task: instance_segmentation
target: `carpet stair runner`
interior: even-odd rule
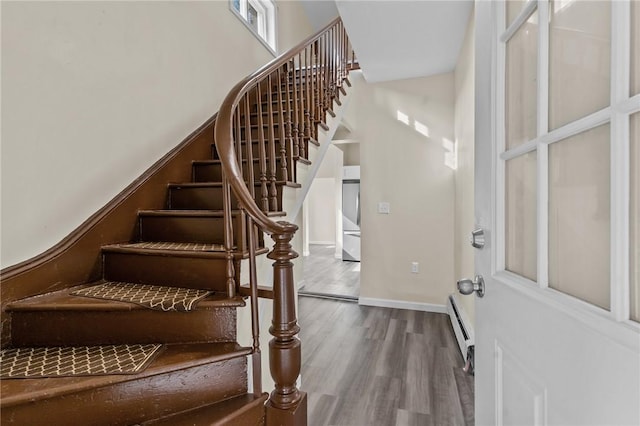
[[[236,343],[236,310],[245,307],[243,296],[228,298],[226,294],[226,255],[222,247],[224,234],[219,159],[212,145],[212,158],[195,158],[192,167],[193,182],[167,183],[166,210],[140,210],[137,219],[137,240],[110,244],[102,248],[102,279],[64,290],[43,294],[12,302],[5,311],[11,316],[11,348],[52,348],[90,346],[94,351],[96,346],[117,345],[160,345],[143,363],[140,370],[126,374],[77,375],[70,377],[2,378],[1,383],[0,421],[4,425],[135,425],[257,425],[264,424],[266,394],[256,395],[248,391],[247,358],[251,350]],[[243,214],[233,202],[233,219],[236,280],[240,278],[240,260],[248,255],[248,237],[243,225]],[[147,292],[157,291],[157,287],[179,287],[195,293],[197,300],[157,300]],[[97,297],[95,286],[130,286],[136,284],[147,286],[121,291],[137,295],[127,300]],[[300,184],[290,181],[278,181],[278,208],[268,216],[282,216],[282,191],[285,186],[297,188]],[[297,163],[310,164],[305,158],[295,160],[289,177],[295,176]],[[258,253],[266,253],[263,235],[258,235]],[[269,290],[262,289],[260,295],[269,298]],[[119,293],[115,289],[105,293]]]

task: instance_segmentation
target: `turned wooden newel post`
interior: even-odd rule
[[[299,330],[295,308],[295,297],[292,260],[299,255],[293,250],[290,243],[297,229],[296,225],[283,222],[277,222],[287,227],[287,232],[272,235],[275,245],[273,251],[267,256],[274,261],[274,281],[273,286],[274,292],[272,325],[269,331],[274,336],[269,345],[271,375],[275,383],[275,390],[271,393],[266,412],[266,426],[284,425],[291,426],[303,426],[307,424],[307,407],[306,394],[297,389],[296,384],[301,368],[301,344],[297,336]]]

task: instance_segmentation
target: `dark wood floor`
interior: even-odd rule
[[[474,425],[474,391],[473,378],[462,371],[463,361],[447,316],[443,314],[360,306],[356,303],[300,296],[299,301],[299,319],[301,330],[303,364],[302,369],[302,389],[308,393],[309,425],[334,425],[374,426],[414,425],[418,426]]]
[[[310,255],[304,258],[302,283],[301,292],[325,294],[351,297],[356,298],[359,296],[360,288],[360,262],[343,261],[334,257],[335,251],[335,246],[312,244],[310,247]]]

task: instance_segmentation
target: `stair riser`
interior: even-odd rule
[[[219,210],[223,210],[222,193],[222,187],[195,188],[183,187],[181,188],[170,188],[170,209],[192,209]],[[282,186],[277,186],[277,203],[278,207],[282,206]],[[231,199],[232,209],[237,209],[238,205],[236,197],[232,195]],[[257,184],[255,192],[258,203],[260,195],[260,185]]]
[[[220,292],[226,292],[226,269],[227,261],[223,258],[206,258],[173,256],[151,255],[128,253],[114,253],[104,252],[104,279],[111,281],[115,281],[180,287],[212,290]],[[239,273],[239,265],[235,267],[237,277]]]
[[[217,308],[212,310],[195,310],[189,313],[179,312],[163,312],[150,310],[120,311],[63,311],[57,310],[37,312],[12,312],[13,345],[17,347],[31,346],[100,345],[112,344],[147,343],[235,342],[236,314],[235,308]]]
[[[241,413],[235,415],[231,418],[225,420],[224,426],[264,426],[266,421],[265,416],[265,410],[263,405],[257,405],[248,410]],[[218,424],[220,425],[215,426],[222,426],[222,424]],[[183,426],[187,426],[186,424]]]
[[[2,424],[29,425],[62,425],[77,424],[97,426],[129,425],[163,416],[216,401],[221,401],[245,392],[247,385],[246,358],[240,357],[235,359],[202,365],[136,380],[134,375],[131,381],[48,399],[34,404],[26,404],[3,408],[1,414]]]
[[[254,105],[250,111],[250,122],[254,125],[259,124],[259,116],[255,109],[258,105]],[[262,112],[262,118],[263,124],[268,124],[270,115],[268,111],[264,110]],[[271,117],[273,117],[274,122],[279,122],[280,113],[278,109],[274,109],[271,114]],[[242,112],[240,121],[243,125],[246,121],[245,116]],[[285,122],[286,120],[286,110],[283,110],[283,116]]]
[[[250,132],[252,140],[259,140],[263,137],[266,142],[270,139],[271,132],[269,127],[266,125],[261,133],[258,127],[252,127]],[[273,137],[279,140],[284,136],[285,141],[288,140],[287,135],[288,128],[286,126],[281,130],[280,125],[274,125],[273,130]],[[246,139],[247,132],[245,128],[240,131],[242,141]],[[279,142],[276,142],[277,148],[275,149],[280,149]],[[293,128],[291,131],[293,137]]]
[[[273,134],[277,150],[281,149],[279,140],[280,141],[283,135],[285,142],[285,149],[288,149],[289,145],[294,143],[296,139],[296,133],[294,128],[290,129],[290,138],[287,133],[289,130],[285,126],[284,135],[279,128],[275,126]],[[267,128],[263,131],[264,135],[262,136],[257,128],[251,128],[251,140],[256,142],[263,137],[267,144],[270,137],[270,133]],[[308,124],[306,121],[297,127],[298,133],[298,140],[300,135],[305,136],[308,132]],[[241,140],[246,140],[246,133],[244,129],[241,132]],[[256,154],[254,150],[254,158],[258,158]],[[243,157],[246,155],[243,149]],[[268,156],[268,149],[267,154]]]
[[[152,242],[186,242],[201,243],[224,244],[224,217],[185,217],[175,216],[171,217],[161,216],[142,216],[139,218],[140,226],[140,240]],[[240,224],[236,217],[234,218],[234,229]]]
[[[260,142],[258,142],[258,137],[252,139],[252,155],[253,159],[260,159]],[[279,157],[280,143],[279,135],[276,134],[274,140],[275,148],[277,152],[276,157]],[[263,142],[265,149],[265,153],[267,161],[270,157],[269,141],[267,139]],[[247,159],[246,142],[242,141],[242,153],[243,159]],[[212,149],[212,158],[218,160],[220,159],[214,146]],[[267,135],[264,136],[267,137]]]
[[[194,167],[193,177],[194,182],[222,182],[222,164],[197,164],[192,167]],[[254,162],[253,168],[254,180],[259,180],[261,173],[261,167],[259,162]],[[276,180],[284,180],[283,174],[280,165],[280,161],[279,158],[276,162]],[[248,177],[248,168],[246,162],[243,166],[243,176]],[[267,162],[265,171],[268,177],[271,174],[269,170],[270,166]]]
[[[302,88],[302,97],[300,92],[300,88],[294,87],[293,85],[289,85],[290,90],[288,95],[291,102],[294,100],[294,89],[296,89],[295,98],[300,104],[300,101],[306,102],[307,95],[306,92],[306,88]],[[278,101],[279,94],[278,93],[278,87],[273,87],[271,95],[271,99],[274,101]],[[286,84],[281,87],[281,96],[283,102],[287,100],[287,95]],[[262,96],[262,101],[264,102],[268,101],[269,97],[269,93],[264,93]]]
[[[264,394],[258,398],[237,409],[232,412],[222,412],[219,407],[207,406],[194,410],[143,424],[142,426],[192,426],[196,425],[225,426],[263,426],[265,423],[265,403],[267,399],[267,394]],[[226,400],[224,404],[232,404],[237,407],[235,403],[234,399]]]

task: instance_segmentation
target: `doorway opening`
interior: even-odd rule
[[[357,302],[360,294],[360,243],[361,239],[360,220],[360,141],[352,139],[350,130],[347,124],[341,123],[315,177],[304,205],[305,238],[304,249],[303,271],[299,294],[305,296],[324,297]]]

